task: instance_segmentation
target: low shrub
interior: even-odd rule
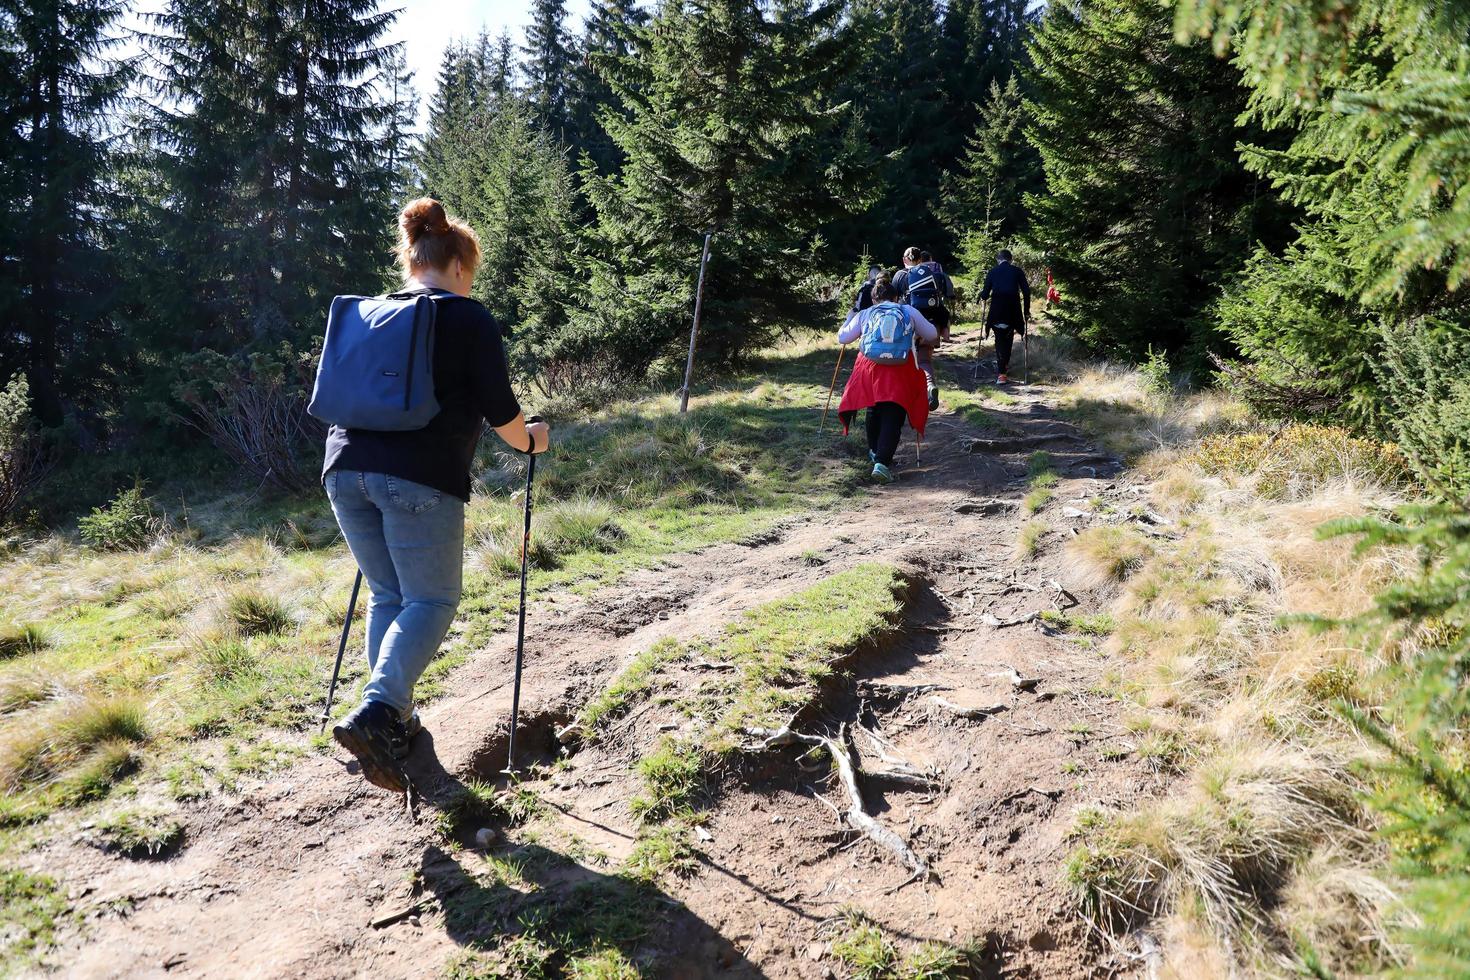
[[[27,495],[38,486],[50,470],[51,462],[31,417],[28,382],[23,374],[17,373],[0,391],[0,527],[7,525],[17,512],[18,506]]]
[[[141,486],[135,486],[120,493],[104,507],[93,508],[91,514],[78,519],[78,529],[81,537],[92,548],[107,551],[136,550],[147,545],[165,527],[162,519],[155,511],[152,500],[145,495]]]
[[[1247,476],[1255,479],[1255,492],[1269,499],[1301,499],[1336,478],[1398,487],[1409,482],[1410,474],[1404,456],[1391,444],[1352,435],[1344,428],[1300,424],[1287,426],[1275,434],[1257,433],[1205,437],[1190,454],[1190,459],[1211,475]]]

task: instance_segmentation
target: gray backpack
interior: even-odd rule
[[[396,293],[382,297],[338,296],[333,299],[328,318],[325,339],[308,413],[341,428],[383,431],[409,431],[423,428],[440,412],[434,389],[433,361],[436,300],[456,295],[445,291],[431,293]]]

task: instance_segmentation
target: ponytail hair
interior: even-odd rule
[[[406,275],[425,269],[444,270],[456,259],[471,270],[478,266],[481,254],[478,236],[466,223],[448,216],[442,204],[431,198],[424,197],[410,202],[402,211],[399,221],[400,234],[396,253]]]
[[[884,273],[874,281],[871,292],[873,301],[878,302],[890,301],[896,298],[897,293],[888,274]]]
[[[904,260],[913,263],[919,262],[921,257],[921,250],[916,246],[909,246],[903,254]]]

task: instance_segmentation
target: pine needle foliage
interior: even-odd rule
[[[1345,705],[1343,709],[1364,732],[1389,750],[1391,760],[1380,768],[1374,804],[1386,817],[1384,832],[1393,845],[1399,868],[1410,884],[1406,899],[1417,920],[1405,937],[1413,956],[1402,975],[1427,978],[1470,975],[1470,737],[1470,689],[1463,680],[1470,665],[1470,514],[1461,503],[1405,507],[1390,518],[1371,518],[1338,523],[1324,530],[1329,534],[1358,533],[1364,549],[1381,546],[1414,548],[1422,557],[1421,572],[1385,591],[1359,625],[1375,633],[1383,644],[1424,651],[1397,668],[1390,680],[1395,699],[1382,711]]]
[[[391,227],[396,165],[404,153],[387,135],[403,135],[407,97],[394,102],[384,95],[395,87],[398,47],[386,40],[397,12],[382,12],[375,0],[286,6],[254,0],[171,0],[160,12],[147,15],[151,93],[158,100],[146,134],[149,163],[165,180],[159,197],[146,203],[158,250],[154,258],[191,287],[140,298],[151,313],[160,347],[181,322],[191,326],[184,349],[226,348],[314,336],[331,295],[349,290],[369,291],[386,273],[385,231]]]
[[[1066,300],[1055,313],[1059,324],[1098,352],[1125,358],[1141,357],[1150,344],[1170,351],[1177,366],[1191,366],[1214,340],[1214,328],[1202,311],[1214,290],[1259,240],[1281,240],[1285,218],[1265,182],[1252,179],[1238,160],[1235,146],[1243,140],[1260,141],[1258,130],[1236,121],[1247,105],[1238,73],[1216,59],[1207,43],[1176,45],[1170,11],[1147,0],[1089,0],[1078,5],[1052,5],[1031,40],[1027,135],[1040,153],[1046,175],[1047,193],[1027,196],[1034,240],[1047,254]]]
[[[849,64],[852,50],[840,3],[766,5],[749,0],[703,0],[662,5],[649,26],[630,30],[631,54],[592,53],[593,62],[610,85],[622,109],[602,111],[600,121],[625,162],[619,174],[603,176],[584,166],[584,190],[596,214],[583,253],[584,308],[573,315],[575,333],[587,349],[606,351],[624,372],[639,373],[676,352],[687,339],[702,235],[712,230],[716,236],[706,280],[700,349],[702,362],[723,362],[762,346],[781,325],[814,315],[818,307],[808,281],[816,267],[814,230],[844,210],[841,195],[850,165],[836,138],[848,107],[834,102],[834,84]]]
[[[0,3],[0,131],[5,149],[0,154],[0,196],[8,213],[0,231],[0,377],[9,381],[18,369],[25,368],[37,416],[46,426],[60,423],[65,401],[91,403],[97,386],[116,364],[111,358],[118,332],[115,320],[114,257],[105,249],[111,232],[106,217],[114,202],[109,178],[117,156],[107,134],[136,74],[133,60],[121,56],[122,21],[128,5],[118,0],[5,0]]]
[[[1295,112],[1322,119],[1309,138],[1328,155],[1363,164],[1378,173],[1396,175],[1391,192],[1381,202],[1389,220],[1376,228],[1371,243],[1376,274],[1367,287],[1371,298],[1412,289],[1415,269],[1441,269],[1451,290],[1461,286],[1470,272],[1470,158],[1470,3],[1458,0],[1182,0],[1176,6],[1176,31],[1181,38],[1209,38],[1220,53],[1232,49],[1262,103],[1283,114]],[[1351,198],[1351,186],[1334,180],[1332,190]]]

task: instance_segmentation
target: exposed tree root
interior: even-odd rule
[[[1009,710],[1009,704],[1001,702],[990,705],[969,707],[953,703],[935,694],[931,699],[936,704],[959,717],[969,719],[978,719]]]
[[[866,811],[857,778],[857,771],[846,743],[845,724],[837,739],[824,736],[803,734],[792,731],[788,724],[777,730],[754,728],[748,729],[748,734],[763,739],[763,749],[796,744],[825,748],[836,766],[838,778],[848,796],[849,806],[843,816],[849,824],[898,857],[914,874],[909,880],[927,880],[932,873],[927,863],[893,832],[882,825]]]
[[[971,453],[988,452],[1010,452],[1031,449],[1054,442],[1065,441],[1083,441],[1077,434],[1070,432],[1051,432],[1036,435],[972,439],[966,445],[966,450]]]

